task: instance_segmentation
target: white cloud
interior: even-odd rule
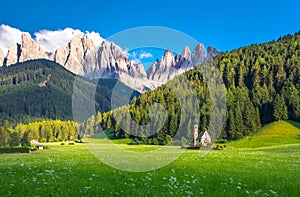
[[[132,54],[129,53],[129,57],[133,58],[134,60],[137,56],[137,52],[133,51],[135,52],[130,53]]]
[[[93,41],[97,48],[98,47],[99,47],[104,40],[100,35],[99,33],[93,31],[91,32],[85,31],[87,32],[85,32],[88,37]]]
[[[151,53],[147,52],[142,52],[139,56],[140,59],[147,58],[153,58],[153,55]]]
[[[91,32],[87,31],[83,32],[77,29],[67,28],[66,28],[62,30],[41,30],[37,32],[34,33],[34,40],[46,51],[51,52],[55,52],[55,50],[61,46],[67,45],[73,37],[79,34],[86,34],[95,44],[98,48],[104,39],[101,37],[99,33],[93,31]],[[20,29],[13,28],[7,25],[2,24],[0,27],[0,48],[4,51],[2,52],[6,55],[8,51],[12,44],[17,43],[21,43],[21,37],[22,31],[18,30]]]
[[[66,28],[63,30],[58,30],[54,31],[48,30],[42,30],[38,32],[34,33],[35,37],[35,39],[40,46],[46,51],[53,52],[58,48],[61,46],[67,45],[74,36],[83,33],[79,30],[75,30],[71,28]]]
[[[138,58],[137,57],[138,55],[136,51],[134,51],[131,53],[128,52],[128,49],[127,49],[124,51],[127,56],[128,56],[132,63],[137,64],[141,63],[141,60]]]
[[[15,28],[13,28],[7,25],[2,24],[0,27],[0,46],[5,56],[7,53],[7,52],[12,44],[17,43],[21,43],[21,36],[22,32],[19,30]]]
[[[153,54],[152,54],[149,52],[141,51],[143,50],[138,51],[134,51],[130,53],[129,54],[128,49],[127,49],[124,51],[125,53],[134,64],[137,64],[142,63],[142,59],[153,58]]]
[[[141,60],[137,58],[133,59],[130,61],[134,64],[140,64],[141,62]]]
[[[66,28],[62,30],[57,30],[53,31],[49,30],[42,30],[38,32],[34,33],[35,37],[35,39],[40,46],[45,50],[50,52],[54,52],[55,50],[61,46],[67,45],[74,36],[80,34],[84,34],[82,31],[70,28]],[[94,42],[97,47],[101,44],[104,39],[100,36],[100,34],[93,31],[91,32],[86,31],[85,34]]]

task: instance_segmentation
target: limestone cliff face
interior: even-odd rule
[[[120,47],[113,43],[105,40],[99,48],[98,53],[98,68],[93,76],[97,78],[114,78],[118,79],[125,84],[137,90],[143,90],[144,86],[148,82],[147,78],[146,73],[142,64],[135,64],[131,61],[127,57]]]
[[[207,50],[207,55],[209,58],[213,58],[213,57],[217,56],[223,52],[218,51],[216,48],[215,48],[211,46],[209,46]]]
[[[23,62],[27,60],[38,59],[42,59],[40,58],[47,59],[48,59],[48,57],[46,53],[31,37],[29,33],[22,33],[21,38],[22,41],[20,47],[20,53],[19,62]]]
[[[186,46],[183,50],[182,55],[181,53],[181,58],[184,59],[185,59],[190,62],[191,62],[191,53],[189,47]]]
[[[0,47],[0,67],[2,67],[4,62],[4,55],[2,50]]]
[[[160,82],[157,84],[164,84],[176,76],[182,74],[182,73],[191,69],[197,64],[202,63],[205,59],[205,50],[204,45],[200,44],[195,47],[195,48],[191,55],[190,48],[186,47],[185,47],[181,55],[176,55],[175,58],[172,52],[173,51],[167,50],[165,51],[164,55],[161,60],[161,61],[156,60],[149,69],[148,68],[147,75],[148,79],[153,81],[156,82]]]
[[[20,48],[20,44],[15,43],[15,44],[12,45],[9,49],[4,62],[5,65],[8,66],[12,64],[18,63],[19,62]]]
[[[204,62],[204,61],[206,57],[206,51],[203,44],[202,45],[201,43],[197,45],[193,51],[191,55],[191,60],[193,65],[197,65],[203,62]]]
[[[120,47],[113,43],[108,41],[103,41],[98,49],[93,42],[85,35],[76,35],[70,42],[67,46],[63,46],[58,49],[55,54],[54,59],[57,62],[62,65],[67,69],[74,73],[91,78],[114,78],[119,80],[125,84],[135,89],[139,90],[143,89],[143,84],[147,83],[147,78],[146,73],[142,64],[135,64],[129,60],[125,54]]]
[[[58,48],[55,53],[54,58],[54,62],[55,60],[58,64],[62,65],[65,65],[67,61],[67,59],[69,55],[69,47],[67,46],[62,46]]]
[[[4,64],[7,66],[17,63],[35,59],[49,59],[47,54],[46,53],[31,37],[29,33],[22,33],[21,38],[21,43],[16,43],[12,45],[9,49],[5,59]]]
[[[90,38],[89,38],[85,35],[81,34],[83,35],[77,35],[72,39],[68,45],[69,46],[62,46],[56,50],[54,57],[54,61],[62,65],[67,69],[76,74],[80,75],[84,75],[87,73],[91,73],[97,66],[97,49],[95,45]]]

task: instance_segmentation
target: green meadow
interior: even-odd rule
[[[104,164],[92,155],[85,144],[65,145],[58,143],[49,143],[45,144],[51,149],[34,151],[29,154],[0,154],[0,196],[300,196],[300,154],[299,123],[291,122],[280,122],[270,124],[263,128],[250,140],[248,138],[229,143],[228,146],[234,146],[234,148],[225,148],[221,150],[210,150],[203,158],[198,150],[188,150],[172,163],[159,169],[146,172],[128,172],[118,170]],[[123,148],[141,152],[156,149],[160,146],[138,145],[127,145],[117,141],[116,145]],[[89,143],[97,143],[104,139],[92,139]],[[280,135],[286,130],[287,141]],[[113,158],[116,153],[106,150]],[[272,135],[268,134],[269,130],[273,131]],[[255,147],[255,141],[259,144]]]
[[[299,143],[300,141],[300,124],[299,122],[289,121],[283,121],[279,122],[274,122],[267,125],[259,129],[257,133],[251,136],[248,136],[242,139],[237,141],[232,141],[226,145],[233,146],[236,148],[255,148],[259,147],[278,146],[285,144],[292,144]]]

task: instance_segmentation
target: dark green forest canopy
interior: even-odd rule
[[[79,81],[81,85],[85,86],[76,92],[83,98],[89,100],[94,99],[96,110],[104,112],[111,110],[111,99],[112,89],[118,80],[111,79],[90,80],[77,76],[55,62],[41,59],[39,60],[33,60],[7,67],[0,68],[0,122],[3,123],[6,119],[13,123],[24,122],[22,123],[31,122],[36,120],[49,119],[73,120],[72,109],[72,95],[74,91],[74,82],[75,80]],[[98,85],[96,89],[95,98],[85,98],[85,93],[84,91],[90,88],[94,88],[98,82]],[[117,94],[116,96],[120,99],[123,97]],[[133,95],[138,95],[138,93],[134,91]],[[128,88],[125,84],[123,88]]]

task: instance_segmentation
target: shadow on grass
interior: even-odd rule
[[[289,120],[287,122],[289,123],[295,127],[299,129],[300,129],[300,122],[297,122]]]

